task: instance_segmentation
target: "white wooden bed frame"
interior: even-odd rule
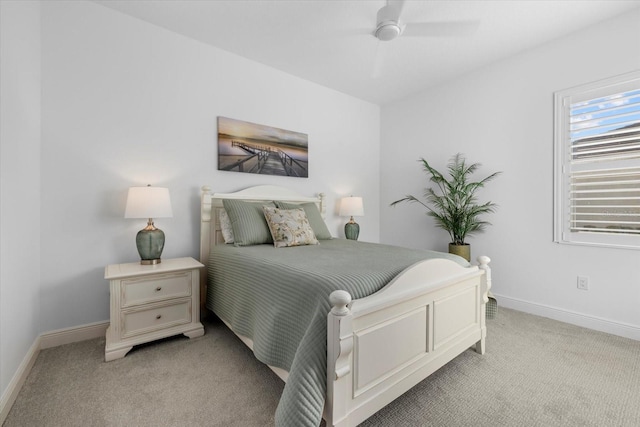
[[[452,261],[444,259],[432,259],[416,263],[405,270],[381,290],[370,296],[352,301],[347,291],[334,291],[330,297],[332,309],[328,316],[327,393],[324,414],[328,426],[356,426],[473,345],[477,352],[484,355],[486,330],[485,321],[485,305],[488,301],[487,293],[491,286],[489,258],[481,255],[478,259],[480,265],[465,268]],[[203,186],[201,196],[201,243],[200,262],[208,265],[210,246],[224,242],[221,235],[218,214],[223,208],[221,199],[237,199],[250,201],[279,200],[294,203],[313,202],[317,204],[324,219],[326,208],[322,192],[318,197],[303,197],[288,189],[274,186],[259,186],[228,194],[212,194],[209,187]],[[206,294],[206,268],[201,280],[202,305]],[[285,382],[288,375],[286,371],[271,367]],[[253,348],[251,339],[240,336],[244,343]]]

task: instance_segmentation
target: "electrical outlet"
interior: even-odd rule
[[[578,276],[577,281],[577,288],[583,290],[588,290],[589,288],[589,281],[588,277],[584,276]]]

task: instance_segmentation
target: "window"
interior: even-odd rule
[[[554,140],[555,184],[554,207],[555,215],[554,242],[608,246],[640,249],[640,70],[628,74],[555,93],[555,136]]]

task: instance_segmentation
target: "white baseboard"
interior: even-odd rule
[[[77,327],[62,329],[43,333],[40,337],[40,349],[45,349],[72,343],[105,336],[105,333],[110,323],[107,321],[105,322],[100,322],[84,325]]]
[[[3,424],[24,383],[30,372],[41,350],[67,344],[100,337],[105,335],[106,330],[109,325],[108,321],[104,322],[100,322],[69,328],[46,332],[38,336],[34,341],[0,399],[0,426]]]
[[[0,425],[3,424],[25,381],[35,362],[40,351],[40,337],[39,335],[29,349],[27,353],[7,387],[7,388],[0,399]]]
[[[587,328],[640,341],[640,327],[597,317],[574,312],[554,307],[526,301],[493,293],[500,306],[544,317]]]

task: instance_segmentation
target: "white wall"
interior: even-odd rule
[[[342,226],[348,219],[335,216],[335,202],[341,195],[363,195],[367,215],[360,219],[362,240],[379,241],[379,107],[303,80],[89,2],[43,2],[42,115],[42,272],[42,331],[108,320],[108,284],[103,278],[105,264],[136,261],[135,233],[144,226],[144,221],[123,218],[128,186],[151,184],[170,188],[175,217],[155,221],[167,236],[163,258],[199,255],[199,187],[207,183],[216,191],[232,191],[259,184],[285,185],[307,195],[325,191],[329,202],[328,223],[334,235],[343,235]],[[310,171],[308,179],[278,177],[217,171],[217,140],[216,117],[224,116],[306,133],[309,137]]]
[[[381,241],[446,251],[447,233],[437,228],[417,205],[388,207],[389,203],[407,194],[421,195],[428,181],[416,160],[422,156],[441,169],[455,152],[464,152],[470,161],[483,163],[478,178],[497,170],[505,173],[481,191],[481,200],[492,200],[500,205],[496,214],[487,217],[494,225],[485,233],[470,239],[473,257],[484,254],[492,258],[494,289],[501,304],[640,339],[640,251],[553,244],[553,92],[559,90],[640,69],[640,9],[490,66],[415,96],[382,108],[381,159]],[[590,291],[576,289],[577,275],[589,276]]]
[[[0,311],[0,393],[4,407],[5,392],[25,355],[39,333],[40,230],[40,5],[36,2],[1,1],[0,6],[0,121]]]

